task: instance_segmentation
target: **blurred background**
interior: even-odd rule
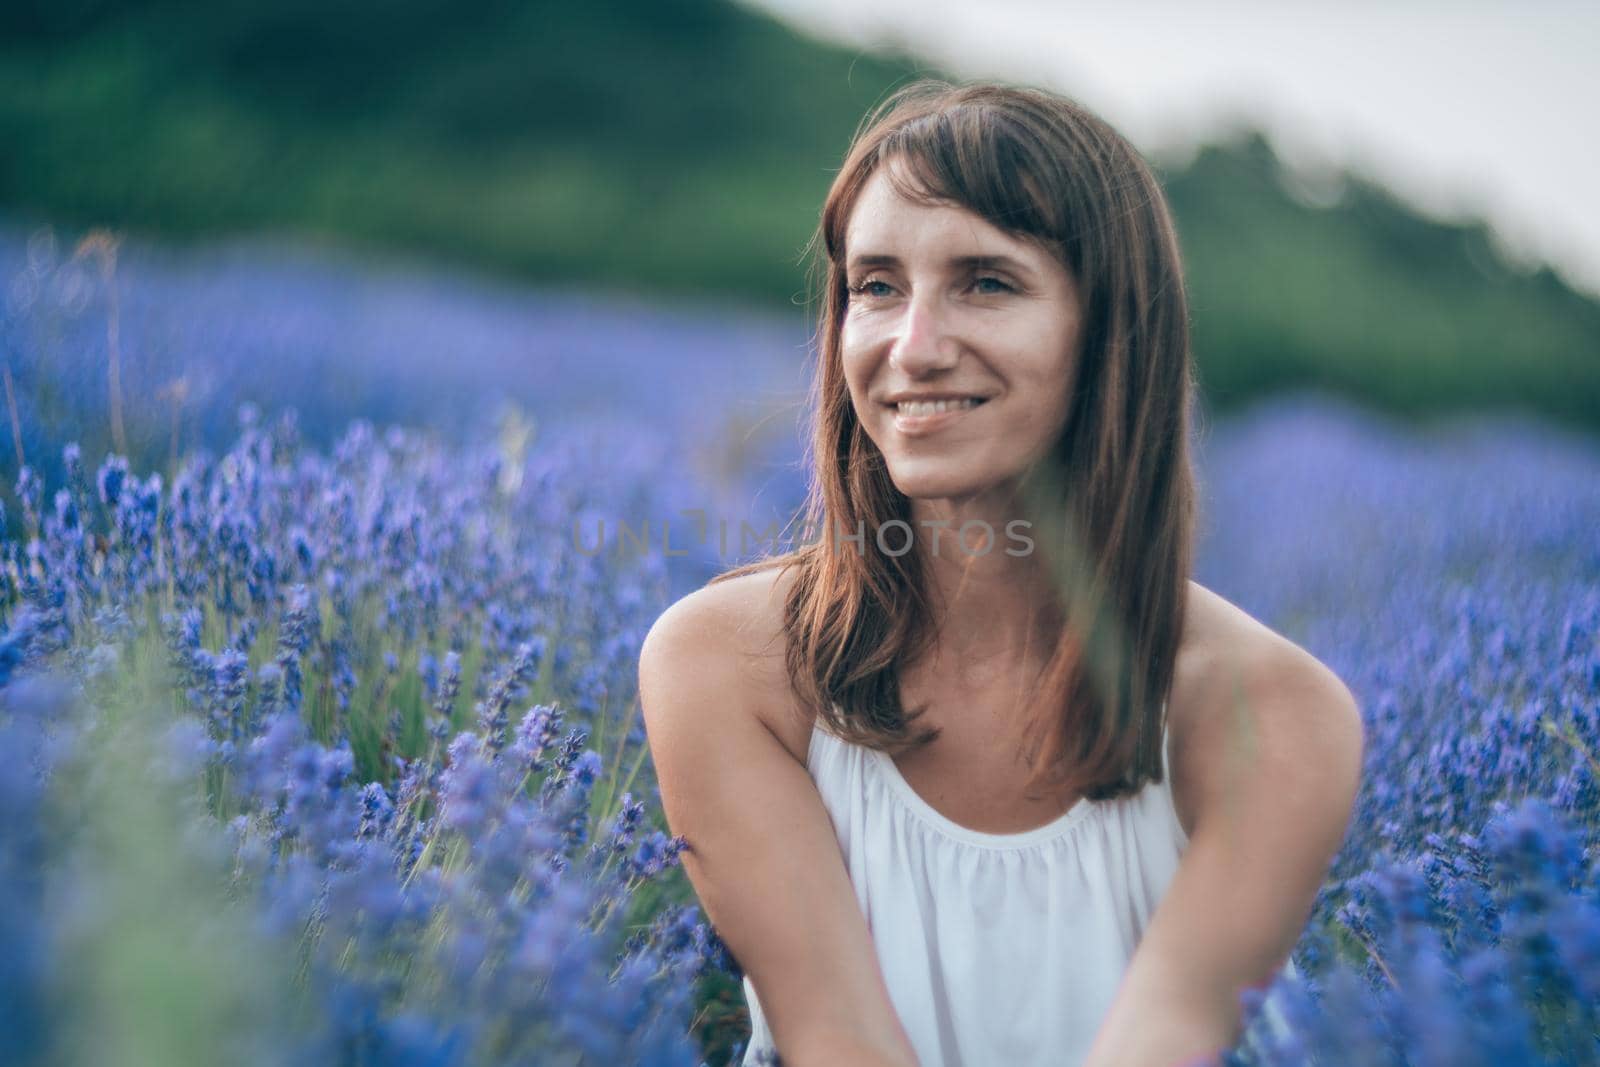
[[[894,87],[919,76],[990,77],[1051,87],[1102,111],[1158,166],[1177,214],[1192,290],[1196,353],[1207,410],[1223,415],[1285,390],[1309,390],[1410,420],[1496,410],[1588,433],[1600,426],[1600,209],[1588,186],[1600,153],[1588,126],[1600,13],[1586,4],[1387,5],[1137,4],[805,0],[448,4],[440,0],[179,4],[148,0],[14,0],[0,8],[0,330],[10,442],[1,451],[7,488],[24,459],[54,483],[63,440],[170,467],[184,449],[228,440],[239,402],[295,407],[311,439],[329,441],[353,416],[459,432],[516,408],[536,422],[613,417],[655,427],[711,480],[751,469],[781,498],[793,496],[809,344],[804,249],[832,175],[863,112]]]

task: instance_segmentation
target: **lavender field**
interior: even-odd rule
[[[654,789],[634,688],[638,643],[671,600],[743,556],[694,535],[694,513],[762,528],[800,504],[806,324],[705,308],[691,314],[593,294],[512,291],[419,271],[392,273],[257,247],[180,253],[124,244],[108,253],[0,230],[7,421],[0,610],[0,1064],[723,1064],[748,1036],[733,962],[695,905]],[[1201,428],[1204,516],[1198,579],[1329,662],[1359,698],[1367,724],[1367,771],[1354,822],[1294,955],[1302,980],[1271,989],[1289,1029],[1254,1023],[1230,1061],[1255,1064],[1597,1064],[1600,1053],[1600,443],[1509,416],[1406,428],[1326,397],[1297,394]],[[650,551],[595,540],[601,523],[652,527]]]

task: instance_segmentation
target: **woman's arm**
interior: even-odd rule
[[[1305,924],[1317,892],[1344,837],[1362,772],[1363,729],[1357,704],[1339,679],[1310,655],[1285,642],[1274,642],[1251,664],[1215,669],[1184,723],[1173,723],[1173,782],[1194,822],[1183,858],[1141,941],[1084,1067],[1171,1067],[1231,1047],[1239,1039],[1239,990],[1266,984],[1287,959]]]
[[[707,587],[675,604],[655,623],[640,652],[640,699],[668,824],[690,842],[681,859],[707,916],[754,985],[785,1066],[895,1067],[916,1064],[915,1053],[892,1007],[867,925],[851,886],[830,819],[810,776],[758,713],[761,686],[752,682],[747,647],[761,626],[751,626],[748,589],[736,580]]]

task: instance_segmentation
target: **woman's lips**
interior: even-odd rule
[[[908,437],[917,437],[926,436],[940,432],[962,419],[971,416],[986,405],[986,401],[970,407],[953,409],[926,415],[906,415],[892,407],[894,425],[897,431]]]

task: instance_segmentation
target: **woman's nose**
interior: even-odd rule
[[[935,297],[918,297],[909,301],[892,346],[889,359],[890,365],[913,376],[952,366],[956,363],[957,347],[954,338],[947,336],[945,319]]]

